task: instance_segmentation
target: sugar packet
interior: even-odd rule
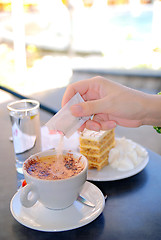
[[[84,102],[84,101],[80,94],[77,92],[61,109],[58,113],[57,113],[45,124],[48,128],[50,130],[56,130],[57,132],[61,132],[68,138],[82,126],[91,116],[81,117],[76,117],[71,114],[70,108],[71,106],[79,103]]]

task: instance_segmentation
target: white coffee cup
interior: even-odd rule
[[[28,208],[33,206],[37,201],[41,202],[44,206],[50,209],[63,209],[72,205],[77,198],[80,193],[83,186],[87,179],[87,176],[88,162],[85,156],[77,152],[69,152],[74,155],[72,156],[77,159],[81,157],[81,161],[84,165],[84,169],[79,173],[78,174],[71,177],[65,179],[55,180],[46,180],[31,176],[26,170],[25,168],[25,164],[32,159],[34,159],[37,157],[42,157],[47,156],[56,155],[56,151],[54,150],[46,150],[48,151],[41,152],[33,155],[24,162],[23,167],[23,171],[25,179],[26,179],[27,185],[21,189],[20,198],[21,203],[23,206]],[[67,151],[63,151],[63,154],[67,155],[68,151]]]

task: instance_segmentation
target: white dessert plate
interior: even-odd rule
[[[36,230],[48,232],[57,232],[75,229],[85,225],[91,222],[97,218],[102,212],[104,208],[105,202],[104,196],[98,187],[91,183],[87,181],[84,186],[81,192],[81,195],[90,201],[95,204],[95,208],[92,208],[81,203],[82,202],[75,201],[73,205],[65,209],[61,210],[51,210],[46,208],[38,201],[34,206],[30,208],[26,208],[21,205],[20,198],[20,193],[21,189],[14,195],[11,201],[10,205],[10,209],[13,216],[18,222],[25,226]]]
[[[95,169],[88,170],[88,177],[87,175],[88,180],[93,181],[110,181],[119,180],[133,176],[140,172],[145,168],[148,163],[149,159],[148,152],[147,155],[140,164],[135,167],[134,169],[127,171],[120,171],[111,167],[112,166],[105,166],[102,170],[98,171]],[[79,135],[76,131],[71,137],[67,139],[65,136],[64,140],[64,149],[76,151],[79,151]],[[59,134],[54,134],[49,136],[43,135],[49,133],[48,132],[46,133],[44,128],[42,128],[43,132],[42,133],[44,140],[45,138],[45,136],[47,137],[47,141],[48,143],[51,142],[52,144],[52,149],[53,148],[55,147],[56,149],[60,136]],[[145,148],[139,144],[138,144],[134,142],[134,143],[143,149],[147,152]],[[51,146],[44,146],[44,149],[42,150],[50,149],[51,147]],[[51,139],[48,138],[50,137]]]
[[[149,157],[148,152],[146,158],[145,156],[141,163],[137,165],[134,169],[126,171],[120,171],[116,169],[115,169],[110,166],[109,165],[104,167],[104,168],[99,171],[95,169],[89,169],[88,172],[88,180],[95,181],[111,181],[124,179],[135,175],[142,171],[146,166],[147,165],[149,160]],[[147,152],[145,148],[144,148],[138,144],[136,145],[138,145],[142,148]]]

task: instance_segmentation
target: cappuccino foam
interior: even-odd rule
[[[62,155],[61,157],[61,161],[60,162],[58,157],[57,159],[57,155],[55,155],[40,157],[37,156],[36,158],[30,159],[25,163],[24,167],[28,174],[29,174],[34,177],[41,179],[48,180],[59,180],[69,178],[78,174],[84,169],[84,165],[81,160],[80,156],[78,159],[74,157],[72,153],[67,153],[66,155]]]

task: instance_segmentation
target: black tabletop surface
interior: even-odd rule
[[[64,240],[65,239],[86,239],[90,240],[95,239],[102,240],[106,239],[111,240],[123,239],[124,240],[134,239],[143,240],[157,240],[161,239],[161,156],[149,150],[149,163],[143,171],[134,176],[120,180],[108,182],[91,182],[100,188],[104,194],[108,195],[103,213],[96,219],[92,222],[84,226],[77,229],[61,232],[45,232],[33,230],[26,227],[17,222],[13,217],[10,211],[10,202],[17,189],[17,176],[14,165],[14,159],[13,144],[9,141],[9,137],[11,134],[11,127],[8,114],[6,107],[6,103],[2,103],[0,110],[0,239],[3,240],[20,240],[35,239],[39,240],[52,239]]]

